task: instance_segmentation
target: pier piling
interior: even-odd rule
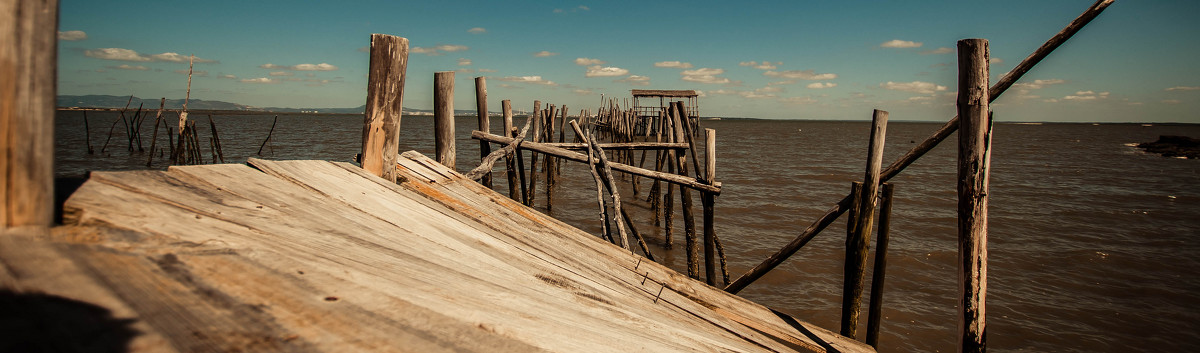
[[[454,135],[454,109],[453,105],[455,72],[451,71],[436,72],[434,76],[434,116],[435,138],[435,152],[436,160],[441,164],[455,170],[456,154]]]
[[[371,34],[369,68],[361,154],[361,167],[368,172],[392,182],[396,181],[395,166],[399,157],[399,134],[401,121],[403,92],[408,53],[408,42],[406,38],[382,34]]]
[[[958,347],[960,352],[986,352],[986,326],[985,305],[987,290],[987,220],[990,156],[991,123],[989,113],[988,67],[989,53],[988,42],[984,39],[965,39],[958,42],[959,75],[959,86],[957,102],[959,118],[958,175],[958,255],[959,300]]]

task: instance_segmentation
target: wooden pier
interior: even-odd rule
[[[246,164],[171,167],[166,171],[96,172],[65,204],[65,225],[41,234],[27,228],[8,229],[0,239],[0,308],[11,314],[5,322],[76,320],[80,314],[98,325],[90,330],[23,330],[21,344],[74,348],[96,335],[125,335],[131,351],[611,351],[752,351],[871,352],[869,347],[691,279],[515,202],[413,151],[398,158],[396,185],[350,164],[322,161],[272,161],[252,159]]]

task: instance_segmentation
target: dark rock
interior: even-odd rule
[[[1144,149],[1146,152],[1159,154],[1165,157],[1185,157],[1191,159],[1200,159],[1200,139],[1196,139],[1184,136],[1161,135],[1157,141],[1139,144],[1138,147]]]

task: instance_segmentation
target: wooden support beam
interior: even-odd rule
[[[988,42],[984,39],[966,39],[958,41],[959,85],[957,104],[960,117],[958,155],[958,253],[959,303],[958,344],[959,352],[986,352],[986,326],[985,305],[987,290],[987,231],[988,181],[990,161],[991,122],[989,118],[988,79],[988,65],[989,55]]]
[[[872,281],[870,291],[871,295],[869,303],[866,343],[878,350],[878,341],[882,318],[882,308],[887,259],[887,252],[889,244],[891,211],[894,191],[894,184],[884,183],[881,187],[882,193],[880,198],[879,217],[879,223],[872,275]]]
[[[706,283],[713,286],[718,285],[715,261],[716,255],[716,239],[714,218],[715,216],[715,197],[709,193],[702,191],[701,196],[703,211],[703,231],[704,253]],[[716,131],[713,129],[705,129],[705,170],[703,179],[706,183],[715,180],[715,166],[716,160],[715,151]]]
[[[886,131],[888,112],[875,109],[873,112],[872,125],[869,141],[867,162],[861,192],[856,203],[858,206],[850,220],[854,225],[848,235],[846,242],[846,256],[844,272],[844,284],[841,326],[841,334],[855,339],[859,319],[865,274],[865,269],[869,243],[869,238],[873,224]]]
[[[850,204],[850,197],[846,196],[787,244],[725,288],[726,292],[737,293],[758,279],[790,257],[843,213]],[[1114,0],[1099,0],[1015,67],[998,81],[989,91],[988,100],[994,100],[1039,62],[1054,50],[1069,39],[1111,4]],[[955,116],[931,136],[898,159],[881,172],[881,181],[887,181],[898,174],[957,130],[959,117]]]
[[[478,118],[478,130],[485,132],[490,133],[490,118],[488,112],[486,81],[486,77],[475,77],[475,88]],[[480,140],[480,156],[481,160],[490,154],[490,144]],[[488,188],[492,188],[492,175],[490,171],[482,176],[481,184]]]
[[[614,170],[671,183],[693,189],[710,192],[719,195],[721,191],[721,182],[715,182],[711,185],[705,184],[695,179],[675,174],[652,171],[620,163],[610,162],[609,166]],[[526,141],[521,144],[521,148],[573,161],[587,163],[586,155],[551,146],[541,143]],[[479,131],[472,131],[472,138],[484,140],[494,143],[505,144],[511,143],[512,138],[490,134],[485,134]]]
[[[454,104],[453,106],[455,72],[451,71],[435,72],[434,79],[434,101],[435,155],[438,162],[455,171],[456,151],[454,137]]]
[[[53,194],[54,190],[54,118],[56,97],[57,33],[58,6],[55,0],[0,0],[0,201],[0,230],[19,227],[49,228],[52,224],[54,216]]]
[[[403,93],[409,41],[405,38],[381,34],[371,34],[370,58],[360,166],[367,172],[393,182],[397,180],[394,166],[397,165]]]
[[[616,151],[621,150],[668,150],[666,149],[683,150],[690,147],[685,143],[642,142],[626,142],[624,143],[598,143],[597,145],[604,149]],[[587,149],[586,143],[544,143],[544,145],[556,147],[565,149],[582,151]]]

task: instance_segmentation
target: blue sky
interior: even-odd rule
[[[410,108],[431,109],[433,72],[457,70],[455,108],[474,108],[473,77],[487,76],[490,110],[499,111],[501,99],[511,99],[516,109],[530,109],[533,100],[569,106],[572,112],[598,106],[601,96],[627,98],[631,89],[694,89],[702,91],[701,115],[791,119],[869,119],[872,109],[888,110],[893,120],[945,121],[953,116],[956,85],[955,44],[959,38],[985,38],[990,41],[993,82],[1086,9],[1094,0],[1010,1],[627,1],[583,2],[537,1],[122,1],[62,0],[60,7],[59,95],[102,94],[176,98],[184,97],[188,54],[197,56],[191,98],[226,101],[265,107],[355,107],[364,104],[370,33],[384,33],[408,38],[411,46],[403,105]],[[1120,0],[1028,74],[993,105],[997,121],[1140,122],[1200,122],[1200,21],[1200,1]]]

